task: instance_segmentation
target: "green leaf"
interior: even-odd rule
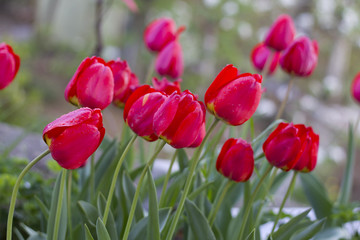
[[[106,224],[106,227],[111,238],[112,239],[116,239],[118,238],[117,231],[116,223],[115,222],[111,209],[110,209],[108,217],[108,220]],[[97,200],[97,204],[99,217],[103,218],[103,213],[105,209],[106,205],[106,200],[104,195],[100,192],[98,194]]]
[[[85,223],[84,227],[85,225],[85,240],[94,240],[94,239],[87,225]]]
[[[332,204],[327,195],[326,189],[325,188],[321,182],[313,175],[309,173],[305,173],[307,174],[299,174],[303,187],[303,189],[307,198],[314,210],[317,218],[318,219],[329,217],[332,211]]]
[[[54,188],[52,194],[51,203],[48,222],[47,225],[47,239],[50,240],[53,238],[54,233],[54,229],[56,216],[56,212],[58,203],[60,187],[60,181],[63,170],[58,176],[56,180]],[[67,208],[66,203],[67,205],[66,196],[66,183],[64,186],[62,200],[62,205],[60,217],[59,229],[58,236],[58,240],[64,240],[66,236],[67,222]]]
[[[342,228],[337,227],[335,228],[329,228],[315,235],[314,240],[332,240],[347,239],[351,239],[351,235],[348,232],[348,231]]]
[[[34,197],[39,206],[40,209],[44,216],[47,221],[49,217],[49,211],[48,209],[42,200],[41,200],[35,195]]]
[[[347,161],[345,171],[342,180],[341,186],[338,197],[338,200],[337,200],[340,205],[344,205],[348,203],[351,196],[353,181],[353,172],[355,168],[354,166],[355,162],[355,143],[353,133],[353,127],[350,123],[348,131],[348,142]]]
[[[78,205],[80,209],[80,211],[84,217],[84,218],[91,226],[95,227],[96,225],[97,218],[99,217],[97,209],[91,204],[87,202],[83,201],[79,200],[81,201],[78,201]]]
[[[108,233],[106,228],[104,224],[100,218],[98,218],[96,224],[96,228],[97,238],[100,240],[111,240],[109,233]]]
[[[173,178],[171,183],[167,190],[166,189],[165,200],[165,206],[174,206],[175,203],[184,186],[186,180],[188,176],[188,168],[185,169],[185,170],[180,173],[180,174]]]
[[[43,233],[38,232],[34,235],[32,235],[27,238],[27,240],[45,240],[47,239],[47,235]]]
[[[14,228],[14,232],[15,234],[18,239],[19,240],[25,240],[21,233],[20,232],[17,228]]]
[[[310,211],[312,209],[308,209],[297,216],[292,218],[290,221],[285,224],[284,224],[281,226],[279,228],[276,232],[272,234],[272,238],[278,240],[288,240],[291,236],[296,230],[300,229],[300,222],[304,219]],[[301,226],[304,227],[302,224]]]
[[[160,240],[160,234],[159,217],[158,213],[159,209],[158,208],[157,193],[154,181],[150,170],[148,168],[147,175],[148,179],[149,199],[149,223],[147,229],[147,238],[151,240]]]
[[[217,240],[216,239],[214,233],[213,233],[209,224],[206,218],[197,206],[191,201],[187,199],[186,198],[185,207],[187,215],[187,219],[191,229],[197,239]]]
[[[255,230],[254,228],[246,238],[246,240],[255,240],[256,239],[255,236]]]
[[[133,198],[135,194],[136,189],[133,182],[130,178],[128,174],[125,171],[123,175],[123,180],[122,182],[125,195],[127,201],[129,206],[128,207],[127,211],[129,212]],[[135,210],[135,214],[134,215],[135,221],[138,221],[144,217],[143,208],[141,204],[141,203],[140,199],[137,203]]]
[[[178,160],[180,171],[182,171],[186,168],[188,167],[189,160],[187,154],[184,149],[178,149],[177,154],[178,152]]]
[[[190,194],[188,196],[189,199],[193,201],[201,192],[207,189],[207,188],[212,186],[215,182],[216,181],[209,181],[211,182],[206,182],[202,184],[197,188]]]
[[[297,231],[300,233],[292,236],[290,240],[306,240],[310,239],[323,228],[325,221],[325,219],[321,219],[323,220],[317,221],[315,222],[304,229],[300,231]]]

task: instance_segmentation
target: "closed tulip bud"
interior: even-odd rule
[[[170,81],[165,78],[161,79],[163,80],[158,80],[155,76],[152,80],[153,86],[156,90],[165,92],[166,94],[170,95],[174,92],[181,93],[180,85],[181,81],[181,79],[179,79],[173,82]]]
[[[217,159],[216,168],[221,174],[230,179],[237,182],[244,182],[248,180],[251,176],[253,172],[254,166],[254,161],[253,150],[250,144],[245,141],[246,140],[241,139],[237,139],[231,138],[225,142]]]
[[[307,128],[302,124],[280,123],[276,129],[271,133],[263,145],[263,150],[266,157],[270,164],[285,171],[289,171],[295,167],[300,159],[302,159],[297,168],[297,170],[302,171],[302,170],[307,171],[314,168],[316,161],[314,163],[314,156],[316,160],[315,149],[317,153],[319,136],[314,134],[311,128]]]
[[[158,52],[164,48],[169,42],[175,39],[176,35],[176,28],[175,24],[173,20],[169,18],[159,18],[150,23],[146,28],[144,34],[144,40],[145,44],[149,50]]]
[[[315,167],[317,162],[317,157],[319,145],[319,135],[318,135],[314,133],[312,128],[308,127],[305,131],[305,137],[303,137],[302,150],[301,148],[300,156],[296,164],[293,169],[299,171],[304,172],[308,172],[312,171]]]
[[[18,55],[14,53],[12,48],[11,46],[4,43],[0,43],[0,90],[3,89],[9,85],[14,79],[18,71],[20,64],[20,59]]]
[[[114,80],[114,88],[113,103],[119,107],[124,108],[126,102],[129,97],[135,89],[139,86],[139,82],[138,79],[135,74],[131,72],[131,70],[126,61],[122,61],[119,59],[116,60],[108,61],[107,65],[111,68],[113,74]]]
[[[259,104],[262,92],[261,88],[262,76],[258,74],[251,74],[249,73],[239,74],[237,69],[232,65],[227,65],[218,75],[205,93],[205,103],[208,110],[218,118],[231,125],[240,125],[249,120],[256,110]]]
[[[64,115],[47,125],[43,131],[43,139],[49,147],[53,159],[57,161],[61,167],[68,169],[75,169],[84,165],[86,161],[96,150],[102,141],[105,133],[105,130],[103,126],[101,110],[99,109],[81,108]]]
[[[290,45],[294,38],[295,34],[295,29],[294,24],[292,19],[289,15],[283,14],[278,17],[272,25],[269,30],[266,36],[264,41],[266,46],[273,49],[277,51],[281,51],[285,49]]]
[[[169,76],[173,78],[177,78],[181,76],[183,72],[183,56],[181,46],[176,39],[166,45],[160,52],[156,57],[155,68],[158,73],[159,74],[163,76]]]
[[[279,52],[272,52],[268,47],[263,44],[265,43],[258,43],[253,49],[251,55],[251,59],[254,67],[259,71],[263,71],[263,70],[266,65],[268,69],[266,69],[267,73],[272,75],[275,71],[277,67],[280,56]],[[272,61],[269,65],[268,61]],[[271,56],[271,59],[268,58]]]
[[[204,104],[196,99],[198,98],[189,91],[187,90],[180,94],[175,92],[166,99],[154,116],[154,131],[159,137],[175,148],[195,147],[200,145],[204,137],[204,133],[205,115],[206,113]]]
[[[109,66],[105,62],[102,58],[96,57],[95,56],[90,58],[85,58],[80,65],[72,78],[67,86],[65,90],[65,99],[69,102],[76,106],[82,107],[97,108],[103,109],[107,107],[113,100],[114,87],[114,81],[113,74]]]
[[[355,100],[359,103],[360,103],[360,71],[355,77],[352,82],[351,87],[351,92],[354,99]]]
[[[318,45],[316,41],[311,41],[308,37],[303,36],[298,38],[285,50],[280,58],[280,64],[283,70],[288,73],[298,75],[296,76],[306,77],[312,74],[317,64],[318,58]]]
[[[135,90],[130,96],[125,105],[124,110],[123,116],[125,121],[128,125],[137,135],[142,137],[148,141],[154,141],[158,139],[158,136],[154,132],[153,123],[154,115],[164,102],[168,96],[164,93],[156,90],[152,88],[148,85],[143,85]]]

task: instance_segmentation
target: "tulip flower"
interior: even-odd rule
[[[277,51],[281,51],[285,49],[290,45],[294,38],[295,34],[295,29],[294,24],[292,18],[288,15],[283,14],[278,17],[270,28],[267,34],[266,35],[265,40],[264,42],[266,46],[273,49]]]
[[[181,46],[176,39],[166,45],[160,52],[156,57],[155,68],[158,73],[163,76],[169,76],[173,78],[177,78],[182,75],[183,71],[183,56]]]
[[[272,75],[275,71],[277,67],[280,56],[280,52],[273,52],[263,43],[258,43],[253,49],[251,55],[251,59],[254,67],[259,71],[262,72],[265,66],[270,69],[266,69],[267,73]],[[268,61],[271,61],[270,66],[268,62]],[[271,56],[271,59],[268,58]]]
[[[81,167],[86,161],[96,150],[102,141],[105,133],[105,129],[103,126],[101,110],[99,109],[81,108],[62,116],[46,126],[43,131],[43,139],[49,147],[53,159],[57,161],[61,167],[68,169],[75,169]]]
[[[158,52],[164,48],[168,43],[175,39],[176,35],[176,28],[175,23],[172,19],[168,18],[159,18],[150,23],[146,28],[144,34],[144,41],[146,46],[149,50]]]
[[[170,81],[165,78],[161,79],[163,80],[158,80],[155,76],[152,80],[153,86],[156,90],[165,92],[166,94],[170,95],[174,92],[181,93],[180,85],[181,81],[181,79],[179,79],[173,82]]]
[[[0,43],[0,90],[6,88],[14,79],[18,71],[20,64],[20,59],[18,55],[14,53],[12,48],[11,46],[6,44],[7,43]]]
[[[114,80],[114,88],[113,103],[119,107],[122,108],[124,107],[127,100],[134,90],[139,86],[139,82],[138,79],[135,74],[131,72],[131,70],[126,61],[122,61],[118,58],[117,60],[113,60],[108,62],[107,64],[111,69],[113,74]]]
[[[351,92],[354,99],[355,100],[359,103],[360,103],[360,71],[355,77],[352,82],[351,87]]]
[[[80,65],[72,78],[67,86],[65,90],[65,99],[69,102],[76,106],[82,107],[97,108],[103,109],[107,107],[113,100],[114,88],[114,78],[111,69],[105,62],[102,58],[96,57],[95,56],[90,58],[85,58]]]
[[[240,125],[249,120],[256,110],[259,104],[262,92],[261,88],[262,76],[258,74],[251,74],[249,73],[239,74],[237,69],[232,65],[227,65],[218,75],[205,93],[205,103],[208,110],[218,118],[231,125]]]
[[[162,104],[163,104],[167,97],[165,93],[158,91],[152,88],[148,85],[143,85],[135,90],[130,96],[125,105],[124,110],[123,116],[125,121],[132,130],[138,135],[142,137],[148,141],[154,141],[158,139],[158,136],[154,133],[153,124],[153,119],[155,114]]]
[[[311,41],[308,37],[303,36],[296,39],[283,53],[280,59],[280,65],[284,71],[290,74],[294,74],[301,77],[306,77],[311,75],[317,64],[318,58],[318,45],[316,41]]]
[[[196,147],[200,145],[204,137],[205,117],[206,113],[204,104],[196,99],[198,98],[186,89],[183,93],[179,94],[175,92],[166,99],[154,116],[154,128],[155,134],[175,148]]]
[[[217,171],[226,177],[234,181],[238,182],[242,182],[247,181],[251,177],[254,167],[254,161],[253,150],[250,144],[245,141],[246,140],[241,139],[237,139],[231,138],[225,142],[217,159],[216,166]]]
[[[318,135],[314,134],[311,128],[307,128],[302,124],[280,123],[276,129],[271,133],[263,145],[263,150],[266,157],[270,164],[287,172],[297,166],[297,170],[302,171],[311,171],[314,167],[316,163],[316,159],[319,139]]]

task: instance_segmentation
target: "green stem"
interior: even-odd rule
[[[285,108],[285,106],[287,102],[289,95],[291,89],[293,84],[293,77],[290,77],[290,79],[288,85],[288,86],[285,97],[281,103],[280,107],[275,119],[277,119],[281,118],[282,115]]]
[[[255,189],[251,196],[246,208],[243,218],[241,227],[239,237],[238,239],[241,240],[243,239],[242,235],[243,235],[247,221],[248,216],[252,207],[252,205],[259,190],[263,182],[272,169],[272,167],[273,166],[269,165],[261,179],[259,180],[258,184]]]
[[[119,160],[115,169],[110,187],[107,200],[106,205],[104,212],[103,222],[106,227],[106,224],[108,216],[110,209],[111,203],[115,188],[116,184],[116,183],[120,169],[123,162],[127,153],[130,149],[134,142],[137,136],[138,135],[134,135],[129,142],[123,152]]]
[[[71,196],[72,178],[72,170],[69,170],[67,188],[67,211],[68,221],[69,235],[69,239],[72,240],[72,224],[71,207]]]
[[[157,156],[160,152],[166,143],[165,141],[162,141],[151,158],[147,163],[142,172],[136,189],[130,210],[129,215],[124,233],[122,240],[127,240],[129,235],[131,226],[133,219],[137,203],[137,201],[139,197],[142,184],[143,181],[146,174],[148,170],[155,160]]]
[[[286,202],[286,201],[291,193],[295,183],[296,179],[296,178],[298,171],[294,171],[294,173],[288,188],[286,193],[284,197],[280,206],[279,211],[277,215],[271,232],[270,237],[274,232],[275,228],[280,218],[281,213]]]
[[[94,198],[95,190],[95,153],[93,153],[91,157],[90,174],[90,198],[89,198],[90,200]]]
[[[221,187],[218,192],[213,204],[213,206],[208,217],[208,219],[210,226],[212,226],[216,218],[216,215],[220,207],[227,192],[234,182],[228,179],[227,180]]]
[[[58,240],[60,222],[62,205],[64,190],[66,179],[66,169],[62,169],[60,186],[59,191],[57,206],[55,219],[53,236],[53,240]]]
[[[210,134],[215,127],[219,121],[216,117],[214,121],[208,130],[201,144],[196,150],[192,158],[188,177],[186,181],[184,191],[173,219],[170,226],[169,231],[166,237],[166,240],[171,240],[174,233],[181,214],[184,207],[185,201],[189,191],[194,175],[195,170],[200,158],[199,158],[204,145]]]
[[[165,199],[165,194],[167,187],[168,182],[170,178],[173,165],[176,159],[176,158],[178,151],[176,150],[173,155],[171,160],[170,165],[165,178],[161,194],[159,204],[159,208],[163,207]]]
[[[11,240],[12,238],[12,231],[13,217],[15,209],[16,200],[18,191],[22,180],[26,173],[39,161],[48,154],[50,153],[50,150],[46,150],[38,156],[31,161],[22,171],[19,176],[14,186],[14,188],[12,194],[9,208],[9,212],[7,222],[7,240]]]

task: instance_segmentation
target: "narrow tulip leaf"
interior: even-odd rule
[[[71,232],[72,239],[83,239],[84,234],[83,233],[83,229],[82,224],[84,223],[80,223],[76,225],[74,229],[73,227],[72,234]],[[69,236],[68,237],[69,239]]]
[[[14,228],[14,233],[18,239],[19,240],[25,240],[21,233],[20,232],[17,228]]]
[[[224,238],[222,232],[216,225],[215,223],[212,227],[213,232],[217,240],[224,240]]]
[[[353,127],[350,123],[348,131],[348,140],[347,159],[346,166],[344,174],[342,180],[341,186],[338,197],[338,200],[337,200],[340,205],[344,205],[348,203],[350,199],[351,195],[352,188],[353,182],[353,175],[355,160],[355,143],[353,133]]]
[[[34,235],[32,235],[27,238],[27,240],[45,240],[47,239],[47,235],[43,233],[38,232]]]
[[[106,225],[106,227],[111,238],[112,239],[116,239],[118,238],[115,221],[111,209],[109,212],[108,219]],[[100,192],[99,193],[97,199],[97,204],[99,217],[103,218],[103,213],[105,209],[106,205],[106,200],[104,195]]]
[[[187,155],[187,154],[184,149],[178,149],[177,153],[178,155],[178,160],[180,171],[182,171],[186,168],[188,167],[189,159]]]
[[[150,170],[148,168],[147,174],[148,182],[147,180],[149,192],[149,223],[147,229],[147,238],[151,240],[160,240],[160,236],[159,215],[159,211],[158,207],[157,194],[155,184]]]
[[[132,181],[133,179],[133,181],[138,177],[139,177],[146,165],[147,164],[143,164],[139,166],[133,170],[129,172],[129,175]]]
[[[347,230],[339,227],[334,227],[336,228],[328,228],[315,235],[313,239],[316,240],[332,240],[347,239],[351,239],[351,235],[349,234]]]
[[[97,218],[99,217],[97,209],[91,204],[87,202],[83,201],[78,201],[78,206],[83,217],[85,221],[91,225],[91,226],[95,227],[96,225]]]
[[[203,191],[209,188],[210,187],[212,187],[215,182],[216,181],[212,181],[208,182],[205,182],[197,188],[190,194],[188,196],[189,200],[193,200],[192,201]]]
[[[39,206],[40,209],[44,216],[46,220],[48,220],[49,214],[49,210],[46,206],[42,200],[35,195],[34,197]]]
[[[314,223],[299,231],[292,236],[290,240],[306,240],[310,239],[322,229],[324,225],[325,221],[325,219],[322,219],[322,220],[314,222]]]
[[[197,239],[199,239],[216,240],[215,236],[206,218],[197,206],[191,201],[187,199],[185,203],[185,208],[187,215],[187,220],[192,231],[196,238]]]
[[[246,240],[255,240],[256,239],[255,235],[256,237],[255,233],[255,229],[253,229],[248,235],[246,238]]]
[[[100,218],[98,218],[96,224],[96,228],[97,238],[103,240],[111,240],[109,233],[108,233],[106,228],[104,224]]]
[[[94,239],[87,225],[85,223],[84,228],[85,226],[85,240],[94,240]]]
[[[134,185],[133,181],[130,179],[129,175],[125,172],[123,175],[123,182],[122,182],[126,198],[127,198],[127,202],[129,203],[129,208],[126,210],[129,212],[133,198],[135,194],[136,188]],[[139,199],[136,206],[135,211],[134,217],[136,221],[138,221],[144,217],[144,213],[143,208],[141,203],[141,199],[139,197]]]
[[[52,194],[50,210],[49,215],[47,226],[47,239],[50,240],[53,238],[54,233],[54,229],[56,216],[56,212],[58,203],[60,187],[60,181],[62,173],[61,171],[57,178],[53,190]],[[64,185],[62,200],[62,204],[60,218],[58,237],[58,240],[64,240],[66,235],[67,223],[67,209],[66,202],[67,204],[66,197],[66,185]]]
[[[332,212],[332,204],[328,197],[326,190],[323,184],[313,175],[309,173],[305,173],[307,174],[299,174],[306,197],[310,203],[314,210],[316,215],[317,219],[320,219],[328,217]]]
[[[174,206],[175,203],[185,184],[185,182],[188,176],[188,168],[187,168],[178,175],[172,179],[172,181],[166,192],[165,197],[165,206]]]
[[[273,233],[271,237],[274,239],[279,240],[288,240],[294,233],[296,231],[311,224],[311,222],[309,222],[305,224],[301,224],[301,222],[305,219],[307,215],[310,211],[312,209],[309,209],[294,217],[288,222],[280,226],[278,230],[274,233]]]

